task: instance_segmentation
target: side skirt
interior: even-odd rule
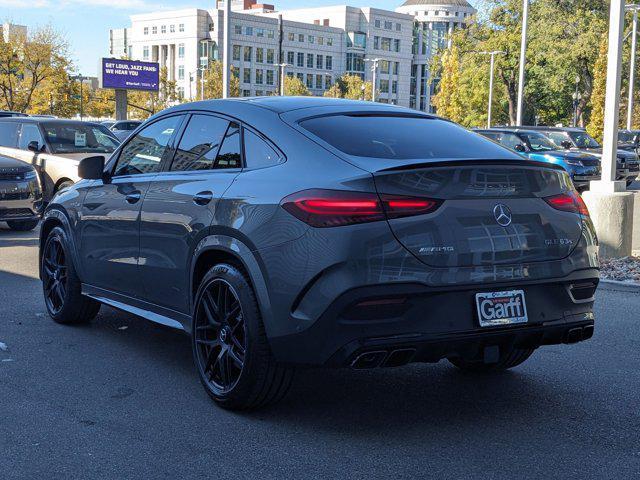
[[[191,317],[176,311],[145,302],[134,298],[86,284],[82,284],[82,294],[104,304],[159,324],[189,332],[191,321]]]

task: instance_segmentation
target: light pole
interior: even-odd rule
[[[280,96],[285,96],[285,68],[291,66],[290,64],[286,63],[281,63],[277,65],[279,67],[280,85]]]
[[[573,127],[577,127],[578,121],[578,107],[581,96],[579,92],[579,88],[580,76],[576,75],[575,80],[575,91],[572,96],[573,100],[574,117],[573,122]]]
[[[519,71],[518,93],[517,106],[517,113],[516,126],[522,126],[523,108],[524,87],[525,75],[526,51],[527,45],[528,12],[529,8],[529,0],[523,0],[522,32]]]
[[[225,5],[223,21],[223,77],[222,96],[224,99],[229,98],[230,94],[230,51],[231,51],[230,44],[230,27],[231,5],[231,0],[225,0]]]
[[[490,55],[490,68],[489,91],[488,105],[487,120],[487,128],[491,128],[492,111],[493,89],[494,70],[495,58],[496,55],[505,55],[506,53],[505,51],[483,51],[477,53],[484,55]]]
[[[365,62],[371,62],[372,64],[372,82],[373,86],[372,91],[372,102],[376,102],[377,79],[377,75],[378,63],[383,59],[377,58],[373,58],[375,59],[364,59]]]
[[[83,74],[79,74],[71,78],[74,78],[72,79],[79,81],[80,87],[80,99],[79,97],[80,103],[80,121],[84,120],[83,119],[83,80],[87,78],[82,75]]]
[[[638,12],[640,9],[640,5],[636,4],[626,5],[625,11],[632,11],[633,15],[632,34],[630,66],[629,80],[628,97],[627,120],[627,130],[632,130],[633,121],[635,75],[635,64],[636,54],[637,36]]]

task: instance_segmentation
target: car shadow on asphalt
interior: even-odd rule
[[[0,222],[0,248],[7,247],[37,247],[39,242],[39,234],[37,229],[29,232],[16,232],[8,228],[4,223]]]

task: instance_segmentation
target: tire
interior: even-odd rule
[[[284,366],[276,362],[270,349],[254,292],[246,277],[234,266],[227,264],[219,264],[210,269],[201,281],[196,297],[192,323],[192,350],[195,364],[202,384],[208,394],[220,407],[231,410],[252,410],[276,403],[285,396],[291,385],[294,371],[291,367]]]
[[[29,220],[25,221],[7,221],[7,224],[11,230],[21,232],[25,232],[30,231],[36,228],[39,224],[39,220]]]
[[[449,359],[449,362],[464,372],[477,373],[486,373],[502,371],[513,368],[525,362],[533,353],[536,349],[524,349],[512,348],[501,353],[497,363],[484,363],[483,360],[468,360],[458,357]]]
[[[50,233],[46,240],[42,255],[41,275],[46,308],[51,318],[56,322],[62,324],[77,324],[89,322],[99,313],[100,303],[81,294],[81,284],[74,267],[69,251],[69,243],[65,231],[59,227],[55,227]]]

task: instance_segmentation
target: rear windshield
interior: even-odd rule
[[[344,114],[321,117],[303,121],[299,124],[305,129],[339,150],[349,155],[363,157],[404,160],[417,159],[516,158],[509,151],[479,135],[471,132],[453,123],[439,119],[415,116],[367,115]]]
[[[112,153],[118,145],[119,141],[104,126],[100,125],[70,122],[52,123],[43,123],[43,128],[47,142],[51,145],[52,153],[58,154],[67,153]]]

